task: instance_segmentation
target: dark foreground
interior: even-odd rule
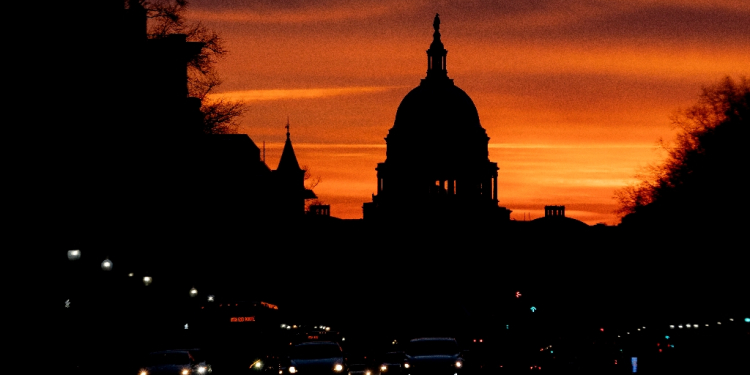
[[[466,352],[465,375],[516,373],[618,374],[633,373],[632,358],[637,358],[636,373],[748,373],[749,346],[747,274],[732,231],[641,233],[601,227],[578,231],[539,230],[520,226],[366,226],[361,223],[309,224],[300,226],[262,227],[235,225],[203,231],[147,228],[137,233],[95,233],[82,241],[61,236],[53,242],[36,244],[50,249],[53,322],[48,331],[54,364],[66,373],[97,374],[137,374],[148,351],[179,348],[201,348],[216,374],[277,374],[290,341],[305,339],[321,324],[330,327],[351,359],[368,357],[371,361],[416,336],[455,336]],[[81,259],[71,262],[65,255],[68,249],[81,249]],[[106,257],[114,263],[112,270],[102,271],[100,264]],[[232,321],[236,317],[254,317],[246,322]],[[151,285],[144,285],[143,276],[153,277]],[[282,329],[282,325],[298,325],[297,329]],[[265,365],[250,369],[260,359]]]

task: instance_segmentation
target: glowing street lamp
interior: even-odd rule
[[[149,276],[144,276],[143,278],[143,282],[146,287],[152,283],[152,278]]]
[[[81,251],[79,249],[76,249],[72,250],[68,250],[67,255],[68,259],[72,261],[78,260],[79,259],[81,255]]]
[[[214,302],[214,295],[209,295],[207,298],[208,302]]]
[[[112,261],[110,261],[107,257],[101,264],[101,266],[102,270],[106,271],[110,271],[112,269],[113,265]]]
[[[198,293],[197,289],[193,287],[193,288],[190,289],[189,293],[191,297],[196,297]]]

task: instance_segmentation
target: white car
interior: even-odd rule
[[[145,367],[142,367],[138,375],[158,375],[162,374],[183,375],[199,375],[210,374],[212,370],[211,366],[199,357],[198,352],[194,350],[166,350],[149,353],[146,359]]]
[[[427,338],[417,338],[410,341],[405,354],[405,358],[402,371],[409,375],[462,375],[464,366],[464,358],[457,342],[455,338],[445,337],[429,337]]]
[[[281,375],[347,375],[348,369],[344,357],[343,351],[338,343],[331,341],[316,341],[312,342],[305,342],[294,345],[291,350],[286,368],[282,368],[279,373]]]

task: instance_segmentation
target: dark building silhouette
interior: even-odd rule
[[[530,224],[549,230],[573,230],[590,227],[589,225],[579,220],[571,218],[565,216],[565,205],[548,205],[544,207],[545,212],[545,216],[537,219],[531,220]]]
[[[62,177],[50,177],[63,186],[50,211],[64,213],[69,226],[61,225],[58,231],[72,242],[106,240],[127,233],[132,236],[166,235],[164,230],[187,231],[250,224],[305,217],[305,199],[315,198],[314,192],[304,188],[304,172],[299,166],[288,132],[282,159],[277,170],[272,171],[261,158],[259,147],[245,134],[215,135],[204,134],[201,100],[188,94],[188,63],[204,48],[202,43],[188,41],[186,35],[176,34],[154,39],[147,35],[147,12],[138,1],[108,0],[96,8],[104,26],[100,32],[108,37],[97,43],[98,53],[80,63],[91,69],[81,69],[79,81],[95,93],[84,109],[65,97],[70,109],[83,109],[80,123],[72,123],[58,140],[68,148],[58,154],[64,157],[54,169]]]
[[[314,205],[310,205],[309,210],[307,213],[310,215],[323,216],[330,216],[330,205],[316,204]]]
[[[498,165],[488,159],[488,146],[489,138],[480,123],[478,112],[471,98],[448,78],[446,66],[447,51],[441,41],[439,32],[440,20],[437,14],[434,21],[434,39],[427,52],[428,69],[426,78],[415,88],[405,96],[397,110],[394,124],[386,138],[387,148],[386,161],[377,165],[377,194],[373,196],[372,201],[363,205],[364,220],[421,216],[426,218],[447,219],[483,218],[507,221],[511,211],[503,207],[498,207]]]
[[[291,142],[289,128],[289,124],[287,121],[286,130],[286,139],[278,167],[273,173],[273,178],[274,188],[273,195],[276,201],[275,206],[275,212],[283,217],[298,217],[304,214],[305,210],[305,200],[318,198],[313,191],[305,188],[304,183],[304,176],[306,171],[300,167]]]
[[[556,216],[565,217],[565,206],[545,206],[545,217],[549,217]]]

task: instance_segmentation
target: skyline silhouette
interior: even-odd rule
[[[73,85],[42,114],[52,118],[81,109],[75,123],[50,122],[40,138],[44,156],[31,181],[27,213],[17,221],[36,232],[21,249],[35,256],[41,249],[41,277],[32,273],[33,297],[39,295],[52,314],[43,327],[56,350],[51,362],[64,372],[99,373],[103,367],[124,375],[141,372],[141,355],[157,349],[205,348],[225,375],[253,371],[258,355],[272,354],[279,362],[263,367],[268,374],[292,375],[296,372],[284,365],[285,349],[295,340],[281,324],[329,324],[347,335],[352,352],[374,354],[395,342],[422,336],[454,336],[465,346],[484,335],[495,351],[483,358],[477,353],[460,375],[482,375],[482,365],[510,364],[514,373],[552,366],[561,373],[623,373],[632,369],[613,362],[639,357],[639,368],[720,369],[741,365],[749,342],[750,320],[741,243],[743,221],[729,225],[712,220],[711,213],[730,213],[734,206],[721,204],[741,193],[737,171],[743,158],[737,134],[748,126],[750,90],[746,79],[737,86],[729,79],[715,87],[733,87],[731,94],[706,88],[703,95],[717,100],[698,103],[715,122],[681,136],[697,149],[685,147],[686,163],[671,163],[680,173],[670,175],[660,196],[639,195],[660,205],[635,204],[627,226],[590,226],[577,218],[569,196],[553,194],[513,180],[543,202],[544,215],[525,222],[504,217],[501,223],[475,212],[445,220],[437,215],[451,198],[461,196],[468,176],[469,196],[481,205],[458,203],[459,208],[504,209],[502,157],[494,159],[480,106],[448,78],[442,32],[451,23],[431,15],[433,37],[422,84],[403,97],[387,136],[387,159],[359,160],[355,167],[383,173],[378,197],[387,199],[391,180],[432,197],[438,204],[415,213],[398,211],[418,200],[406,193],[394,203],[395,212],[384,220],[339,220],[333,206],[317,204],[317,215],[304,215],[305,206],[319,194],[305,186],[305,164],[327,179],[327,169],[302,156],[294,113],[272,130],[286,141],[277,161],[267,157],[265,140],[245,134],[206,134],[204,104],[191,88],[190,65],[206,46],[174,32],[155,39],[147,38],[147,14],[132,0],[128,9],[122,0],[108,0],[94,9],[107,42],[82,51],[75,61],[64,61],[72,70],[58,79]],[[423,166],[422,158],[431,163],[428,172],[445,172],[453,160],[466,163],[455,169],[480,172],[461,176],[425,174],[426,181],[409,181],[410,172]],[[448,141],[468,128],[470,137],[455,159]],[[679,348],[661,356],[664,337],[673,331]],[[96,88],[98,92],[79,108],[79,92]],[[660,222],[666,213],[681,219],[670,227]],[[434,100],[441,104],[434,112],[421,106]],[[418,127],[426,117],[429,130],[450,130],[430,133]],[[402,175],[386,175],[392,167],[402,168]],[[437,142],[418,144],[424,134]],[[599,162],[612,160],[600,150]],[[560,165],[556,173],[572,173]],[[341,171],[352,167],[341,161]]]
[[[675,134],[669,119],[673,111],[693,104],[701,88],[724,77],[748,74],[744,61],[750,58],[745,50],[735,50],[728,42],[747,40],[748,10],[732,2],[674,3],[670,2],[587,4],[549,1],[538,4],[473,4],[460,7],[449,3],[380,3],[379,7],[367,2],[344,4],[325,2],[296,7],[283,2],[270,4],[196,1],[188,7],[188,19],[199,20],[224,36],[229,54],[216,65],[226,81],[215,94],[219,97],[245,97],[253,108],[243,117],[241,130],[257,142],[267,141],[268,160],[277,160],[284,142],[277,129],[289,114],[297,125],[295,148],[299,157],[323,178],[315,193],[330,206],[333,217],[361,218],[361,204],[377,193],[375,172],[368,166],[385,160],[384,136],[393,123],[396,107],[424,74],[424,49],[431,39],[430,27],[434,13],[440,13],[444,21],[441,33],[451,52],[450,73],[475,102],[490,140],[490,159],[500,166],[499,188],[502,205],[512,210],[511,218],[542,217],[545,204],[566,204],[569,215],[592,225],[601,222],[617,224],[615,190],[632,182],[641,169],[664,158],[656,144],[659,138],[670,140]],[[307,59],[298,59],[299,45],[310,47]]]

